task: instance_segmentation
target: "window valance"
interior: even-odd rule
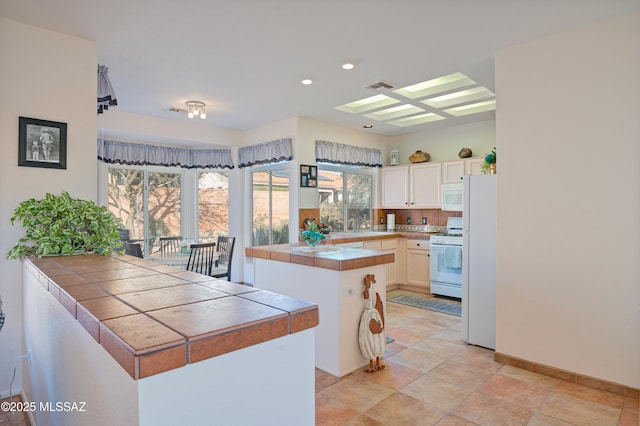
[[[151,165],[188,168],[234,168],[230,149],[201,149],[160,146],[98,139],[98,159],[106,163],[111,163],[133,165]]]
[[[292,140],[289,138],[243,147],[239,149],[239,166],[240,168],[263,164],[274,163],[284,161],[288,161],[292,159]]]
[[[381,155],[381,151],[377,149],[367,148],[348,145],[325,141],[316,140],[316,161],[336,164],[357,166],[382,167]]]

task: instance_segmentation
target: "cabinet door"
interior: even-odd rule
[[[417,250],[408,249],[407,252],[407,284],[410,284],[428,288],[430,283],[429,266],[429,251]]]
[[[363,242],[363,247],[364,249],[373,250],[381,250],[381,240],[369,240]]]
[[[386,167],[382,169],[382,208],[408,208],[408,190],[409,186],[408,177],[408,166],[400,166]]]
[[[458,161],[450,161],[442,163],[442,183],[460,183],[462,180],[462,178],[465,174],[465,160],[460,160]]]
[[[424,164],[414,165],[410,167],[410,208],[441,208],[441,163]]]
[[[398,251],[398,246],[396,238],[391,240],[381,240],[381,247],[380,249],[386,252],[394,254],[394,263],[386,264],[386,284],[387,286],[398,283],[398,266],[399,262]]]
[[[484,162],[484,157],[478,157],[476,158],[472,158],[465,161],[465,175],[481,175],[482,173],[481,168]]]

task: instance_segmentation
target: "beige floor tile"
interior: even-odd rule
[[[343,404],[360,412],[364,412],[370,408],[395,392],[395,390],[386,386],[375,383],[368,380],[362,380],[361,376],[352,374],[346,378],[323,390],[321,393]]]
[[[357,375],[361,380],[386,386],[395,390],[399,390],[415,380],[422,377],[423,373],[414,369],[395,363],[391,361],[383,360],[386,367],[373,373],[369,373],[362,369],[351,374]]]
[[[465,349],[465,345],[462,343],[452,342],[445,340],[434,338],[428,338],[412,346],[412,348],[418,350],[432,354],[444,358],[449,358],[459,353]]]
[[[318,392],[340,381],[340,378],[332,375],[320,369],[316,368],[315,371],[315,391]]]
[[[544,415],[540,413],[536,413],[530,421],[527,426],[574,426],[574,424],[568,422]]]
[[[600,390],[569,382],[563,381],[556,386],[556,391],[569,394],[586,400],[615,408],[621,409],[624,405],[625,397],[621,395],[614,394],[609,392]]]
[[[384,359],[387,359],[394,355],[394,354],[399,352],[407,348],[407,347],[398,343],[394,341],[395,342],[389,343],[386,346],[386,350],[384,355]],[[388,337],[392,337],[394,336],[390,336]]]
[[[619,421],[618,426],[636,426],[640,425],[640,416],[638,413],[634,413],[626,411],[622,411]]]
[[[334,426],[343,425],[361,414],[358,411],[351,408],[340,402],[333,399],[328,396],[321,393],[316,393],[316,411],[315,415],[316,419],[316,426]]]
[[[463,351],[450,358],[452,361],[467,365],[474,366],[493,373],[495,373],[501,369],[503,365],[494,361],[494,351],[474,346],[467,346]]]
[[[620,416],[621,410],[610,407],[586,400],[567,394],[559,392],[552,392],[540,408],[539,412],[548,416],[581,425],[590,425],[599,426],[616,425]]]
[[[431,336],[433,338],[445,340],[456,343],[460,343],[464,344],[462,337],[461,331],[454,326],[452,326]]]
[[[409,326],[404,326],[397,328],[387,328],[387,335],[394,338],[396,343],[409,347],[410,347],[430,336],[425,334],[425,332],[416,329]]]
[[[543,388],[552,389],[556,387],[562,380],[555,378],[508,365],[504,365],[498,372],[498,374],[516,379],[523,382]]]
[[[534,412],[520,407],[488,397],[479,393],[474,393],[457,407],[453,413],[463,418],[483,426],[510,425],[514,426],[519,425],[526,425],[529,420],[532,416]]]
[[[428,373],[432,377],[441,379],[456,384],[467,387],[471,390],[475,390],[486,382],[493,375],[491,371],[487,371],[481,368],[450,361],[446,361]]]
[[[363,414],[364,415],[360,415],[354,419],[344,424],[346,425],[343,426],[386,426],[382,423],[367,416]]]
[[[508,377],[497,374],[492,377],[480,387],[477,391],[490,397],[510,403],[526,409],[534,411],[538,409],[552,390],[542,388]]]
[[[440,379],[430,377],[429,375],[426,375],[414,381],[399,391],[402,393],[408,395],[416,399],[446,411],[449,412],[472,393],[472,390]]]
[[[437,423],[437,426],[477,426],[477,424],[462,418],[455,415],[449,414],[444,418]]]
[[[446,359],[434,355],[410,348],[408,348],[400,352],[389,358],[389,361],[408,367],[421,372],[425,373],[433,369],[442,363],[446,361]]]
[[[448,414],[446,412],[437,408],[424,403],[401,393],[394,393],[393,395],[368,410],[365,414],[370,417],[388,426],[427,425],[434,425],[441,419]]]

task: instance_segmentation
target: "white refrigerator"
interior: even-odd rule
[[[464,176],[463,181],[463,246],[462,269],[463,278],[462,291],[462,328],[463,338],[467,343],[495,350],[496,298],[496,264],[497,200],[497,175]]]

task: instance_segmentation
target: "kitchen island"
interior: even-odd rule
[[[335,376],[343,376],[367,364],[369,360],[360,353],[358,340],[360,318],[368,302],[363,298],[364,280],[369,273],[377,277],[371,294],[379,293],[384,304],[386,298],[385,265],[394,262],[394,254],[381,251],[352,248],[342,248],[326,244],[322,244],[313,249],[302,243],[267,246],[246,247],[246,256],[253,259],[254,283],[256,287],[310,302],[319,306],[319,324],[315,331],[315,366]]]
[[[23,392],[25,399],[38,407],[66,403],[78,410],[36,410],[30,413],[32,423],[76,425],[95,424],[158,425],[188,424],[192,425],[223,424],[245,425],[264,424],[313,425],[315,420],[314,355],[313,327],[318,323],[318,307],[311,303],[124,255],[102,255],[23,258],[25,346],[29,359],[24,364]]]

